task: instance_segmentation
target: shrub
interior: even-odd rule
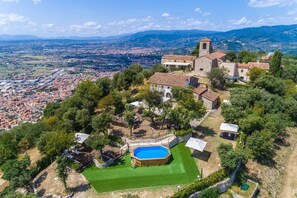
[[[242,168],[238,171],[238,172],[235,179],[236,183],[239,183],[237,184],[241,185],[247,181],[247,174],[246,169]]]
[[[191,129],[177,130],[175,131],[175,135],[178,136],[182,136],[187,135],[191,133],[192,133],[192,129],[190,128]]]
[[[209,187],[223,180],[228,176],[228,171],[227,173],[224,169],[220,169],[220,170],[203,179],[199,181],[194,181],[193,183],[179,191],[172,196],[170,197],[173,198],[187,198],[192,194],[198,191],[200,191]]]
[[[31,169],[31,175],[32,179],[36,177],[40,172],[46,168],[52,163],[53,160],[54,159],[48,156],[44,156],[43,158],[38,161],[37,162],[36,166]]]
[[[204,190],[200,196],[200,198],[218,198],[220,195],[218,188],[208,188],[210,189],[206,189],[205,192]]]
[[[70,159],[67,159],[67,166],[76,171],[79,171],[80,167],[81,168],[80,164]]]
[[[116,142],[120,144],[123,144],[123,139],[121,137],[109,135],[108,138],[109,139],[112,141]]]

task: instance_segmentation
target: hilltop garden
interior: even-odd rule
[[[199,119],[206,113],[201,101],[195,101],[190,88],[178,88],[174,89],[173,94],[176,102],[162,102],[162,94],[157,91],[151,91],[145,81],[155,72],[168,72],[163,66],[157,65],[151,69],[147,69],[143,68],[139,65],[133,65],[122,73],[117,73],[112,80],[107,78],[103,78],[95,82],[88,81],[84,81],[79,84],[73,96],[62,102],[48,104],[44,112],[44,116],[41,121],[35,124],[26,123],[18,126],[5,133],[1,134],[0,139],[0,162],[1,168],[4,174],[2,178],[10,181],[10,186],[1,195],[12,193],[14,189],[21,187],[29,188],[30,182],[38,173],[52,162],[64,151],[75,145],[74,138],[74,134],[78,132],[91,135],[86,144],[90,147],[101,152],[97,155],[102,158],[102,150],[104,146],[115,142],[122,143],[123,141],[122,136],[134,139],[137,138],[138,134],[134,135],[133,130],[137,126],[141,125],[139,118],[141,115],[142,120],[147,122],[154,131],[162,130],[171,132],[177,135],[183,135],[191,133],[190,121],[194,119]],[[37,162],[36,166],[30,166],[30,159],[27,155],[21,160],[17,159],[19,153],[22,153],[29,149],[37,147],[44,156]],[[122,122],[129,132],[117,136],[112,133],[114,126],[113,121],[118,118],[121,118]],[[65,181],[67,177],[64,167],[68,160],[58,158],[62,167],[59,172],[61,179]],[[130,104],[135,101],[144,101],[147,107],[138,109],[136,112]],[[173,104],[176,108],[171,108]]]
[[[0,197],[23,197],[14,191],[19,188],[25,188],[30,189],[31,182],[39,173],[53,162],[58,161],[57,173],[67,190],[72,190],[67,187],[67,166],[79,171],[83,167],[78,166],[66,157],[65,151],[78,145],[74,142],[76,133],[88,134],[90,137],[84,142],[88,147],[96,151],[95,156],[100,162],[105,161],[103,153],[105,148],[122,145],[128,140],[157,138],[170,134],[181,136],[193,133],[193,127],[191,121],[200,119],[207,113],[202,101],[194,99],[192,87],[186,87],[172,88],[172,100],[164,101],[163,93],[150,89],[147,80],[156,72],[169,72],[163,66],[157,65],[150,69],[144,68],[139,65],[132,65],[121,73],[116,73],[113,79],[103,78],[95,82],[86,80],[79,84],[72,97],[60,102],[48,104],[44,111],[44,116],[37,124],[24,123],[0,135],[0,164],[3,174],[2,178],[9,181],[10,185],[1,193]],[[100,171],[94,166],[87,168],[83,173],[98,192],[103,192],[135,187],[149,187],[143,182],[154,177],[160,179],[155,179],[151,186],[186,184],[171,197],[187,197],[197,191],[203,190],[227,178],[237,166],[240,161],[242,165],[236,181],[239,186],[247,181],[248,175],[245,165],[248,161],[252,161],[269,166],[274,163],[274,157],[276,148],[280,142],[286,142],[286,128],[296,126],[297,114],[296,66],[289,66],[291,59],[283,60],[286,66],[282,68],[282,55],[278,50],[272,58],[269,72],[256,68],[251,69],[249,74],[251,82],[237,87],[221,78],[223,71],[214,71],[217,73],[209,74],[211,88],[230,92],[230,101],[221,105],[221,114],[226,122],[239,125],[240,133],[235,146],[228,144],[221,144],[216,148],[221,162],[221,168],[216,172],[199,181],[196,176],[200,174],[189,149],[180,144],[173,148],[172,152],[175,159],[169,166],[146,168],[147,172],[136,170],[139,180],[129,183],[123,178],[109,179],[110,171],[119,176],[125,171],[133,171],[128,162],[130,156],[120,156],[114,165]],[[26,155],[20,159],[19,155],[36,146],[43,156],[32,166],[29,156]],[[239,59],[243,61],[254,58],[258,54],[244,53],[237,55],[232,52],[227,54],[230,59]],[[204,192],[202,197],[218,197],[219,192],[216,188]],[[139,101],[143,104],[135,108],[132,104]],[[162,180],[164,174],[169,177]],[[179,167],[185,167],[186,172]],[[199,133],[205,133],[202,129]],[[104,185],[100,185],[103,180]],[[26,197],[35,197],[30,195]]]

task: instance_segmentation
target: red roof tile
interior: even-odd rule
[[[194,89],[194,93],[198,94],[199,95],[200,95],[206,91],[208,90],[204,87],[200,86],[199,87]]]
[[[219,95],[213,92],[209,91],[208,91],[204,93],[203,92],[202,97],[203,97],[213,102],[214,101],[219,98]]]
[[[185,75],[172,73],[160,73],[156,72],[148,81],[148,82],[154,84],[170,86],[175,87],[182,87],[186,85],[186,84],[190,79],[190,77]]]
[[[192,61],[197,57],[195,56],[189,56],[175,55],[165,55],[161,57],[163,58],[161,59],[170,59],[181,60],[185,60]]]

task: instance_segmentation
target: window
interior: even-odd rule
[[[241,73],[243,73],[243,69],[242,68]]]
[[[173,61],[176,62],[176,60]]]
[[[207,44],[205,43],[204,42],[202,48],[205,49],[207,48]]]
[[[200,71],[203,71],[205,69],[201,68],[200,67]]]
[[[185,63],[186,63],[186,61],[182,61]]]

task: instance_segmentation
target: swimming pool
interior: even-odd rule
[[[131,154],[132,160],[132,166],[133,164],[136,166],[148,166],[161,165],[166,164],[169,160],[171,155],[170,151],[167,147],[161,146],[146,146],[142,147],[139,147],[134,150]]]

